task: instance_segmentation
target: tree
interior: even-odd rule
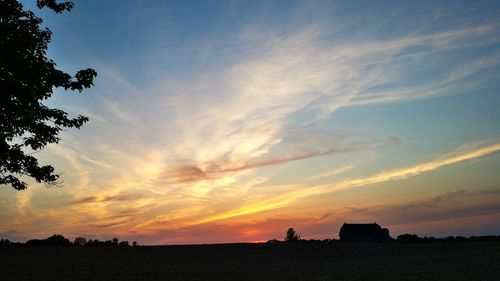
[[[87,243],[87,239],[83,237],[79,237],[75,238],[75,239],[73,243],[73,245],[78,246],[85,246]]]
[[[123,247],[124,246],[129,246],[129,242],[125,240],[126,241],[120,241],[118,244],[118,245]]]
[[[293,228],[289,228],[286,233],[285,240],[285,241],[290,242],[298,241],[300,239],[300,235],[296,233],[296,232]]]
[[[32,239],[27,241],[26,244],[28,246],[69,246],[71,245],[70,240],[61,235],[54,234],[46,239],[38,240],[40,239]]]
[[[21,4],[16,0],[0,0],[0,185],[10,185],[17,190],[27,189],[27,184],[19,177],[26,176],[49,185],[58,185],[59,175],[54,173],[54,168],[50,165],[41,166],[32,154],[42,149],[50,143],[56,143],[60,142],[59,132],[65,128],[79,128],[89,119],[85,116],[69,117],[67,112],[56,108],[50,108],[42,103],[52,96],[54,89],[58,88],[81,92],[93,85],[93,80],[97,75],[95,70],[89,68],[79,71],[73,76],[57,69],[54,61],[46,57],[47,48],[51,38],[51,31],[47,28],[41,28],[42,19],[36,16],[33,12],[24,10]],[[73,2],[58,3],[54,0],[37,0],[37,5],[40,9],[46,7],[58,13],[72,10]]]

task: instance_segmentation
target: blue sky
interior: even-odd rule
[[[466,235],[498,233],[500,222],[500,177],[496,171],[500,166],[500,95],[499,1],[77,1],[73,11],[60,15],[36,10],[54,34],[48,54],[68,73],[91,66],[99,72],[93,88],[78,96],[59,92],[47,103],[92,119],[82,130],[64,132],[62,142],[41,152],[39,157],[63,173],[64,188],[59,189],[33,185],[27,192],[7,191],[1,206],[3,221],[20,218],[17,222],[4,223],[4,236],[17,239],[56,232],[76,236],[123,237],[151,243],[180,243],[258,241],[279,237],[290,226],[296,227],[305,239],[335,237],[343,221],[377,221],[390,228],[394,235],[410,232],[422,235]],[[26,7],[34,10],[32,2],[24,1]]]

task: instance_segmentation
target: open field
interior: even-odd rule
[[[290,243],[272,245],[268,244],[232,244],[210,245],[125,247],[53,247],[28,248],[24,247],[0,248],[0,281],[17,280],[319,280],[500,280],[500,242],[470,242],[463,243],[407,244],[393,243],[387,244]]]

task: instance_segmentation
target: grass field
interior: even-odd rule
[[[500,242],[470,242],[465,243],[405,244],[396,243],[380,244],[305,243],[259,244],[232,244],[210,245],[121,247],[68,247],[28,248],[24,247],[0,248],[0,281],[17,280],[285,280],[457,280],[500,280]]]

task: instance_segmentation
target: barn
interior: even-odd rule
[[[382,227],[376,223],[344,223],[340,229],[339,236],[341,242],[386,242],[391,240],[388,229]]]

